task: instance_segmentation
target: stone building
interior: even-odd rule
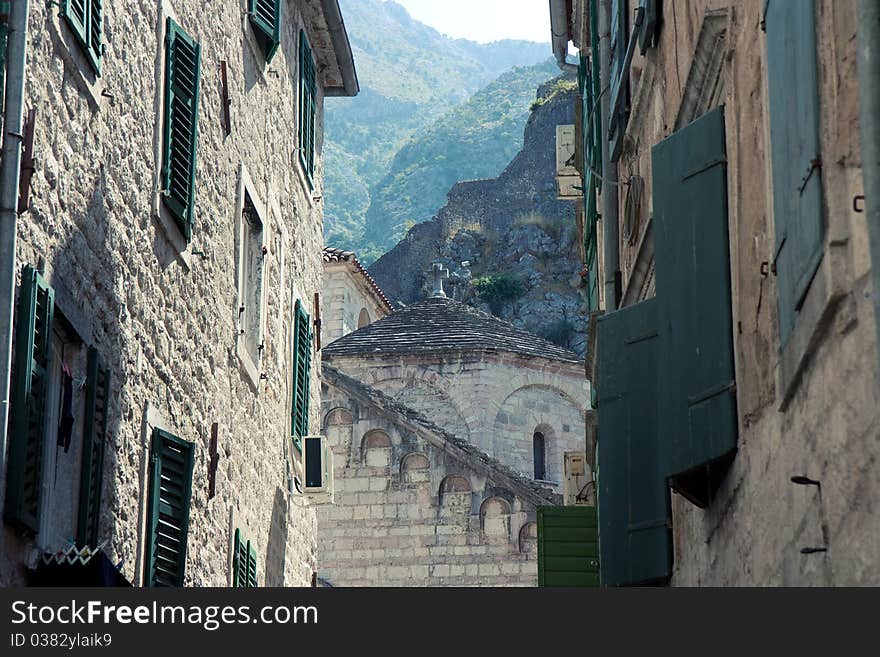
[[[353,331],[364,327],[390,313],[392,309],[390,301],[353,252],[333,248],[325,247],[323,251],[324,271],[322,312],[321,321],[321,344],[327,344]]]
[[[599,516],[603,582],[612,585],[666,582],[676,585],[880,585],[880,512],[873,501],[880,493],[877,352],[868,232],[863,206],[862,147],[877,134],[861,131],[856,67],[858,39],[855,0],[640,2],[633,0],[579,0],[554,3],[554,48],[562,65],[569,40],[580,49],[579,144],[587,265],[599,290],[598,323],[587,358],[598,395]],[[596,459],[591,439],[587,458]]]
[[[10,420],[0,472],[5,522],[0,530],[0,584],[129,583],[136,585],[309,585],[316,569],[316,513],[295,485],[298,455],[290,437],[320,424],[318,367],[310,369],[313,303],[322,279],[322,118],[325,97],[357,94],[357,78],[337,0],[242,0],[226,3],[174,0],[134,3],[29,3],[24,104],[29,107],[15,253],[16,302]],[[59,565],[60,556],[88,550],[92,557],[84,568]],[[9,34],[12,42],[26,4],[14,1]],[[6,95],[7,111],[15,100],[11,83]]]
[[[536,507],[560,503],[562,488],[564,454],[582,450],[587,386],[578,356],[485,313],[444,296],[442,291],[338,339],[322,348],[322,422],[334,459],[334,504],[318,508],[320,577],[331,585],[534,585],[537,580],[536,545]]]

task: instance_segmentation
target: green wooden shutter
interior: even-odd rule
[[[820,263],[824,248],[823,202],[820,164],[819,111],[815,8],[813,0],[794,2],[768,0],[765,16],[773,189],[773,202],[776,239],[775,257],[781,342],[786,343],[810,283]]]
[[[96,75],[101,76],[101,61],[103,54],[103,0],[63,0],[61,7],[61,14],[74,34]]]
[[[87,47],[88,41],[87,34],[88,16],[88,12],[90,0],[63,0],[61,7],[61,14],[81,45]]]
[[[620,98],[616,114],[611,108],[612,113],[608,118],[609,133],[607,137],[609,141],[609,156],[612,163],[618,159],[622,146],[630,111],[629,71],[624,68],[629,35],[628,30],[628,21],[629,13],[627,0],[611,0],[610,21],[610,89],[612,104],[616,96]],[[614,89],[619,89],[616,94],[611,93]]]
[[[294,349],[292,414],[291,431],[296,447],[302,451],[301,440],[302,436],[308,435],[309,417],[309,394],[312,336],[309,316],[305,311],[300,301],[297,300],[294,313]]]
[[[174,217],[187,241],[191,240],[194,208],[200,66],[200,46],[169,17],[166,22],[164,135],[162,181],[164,203]]]
[[[251,21],[266,52],[266,62],[270,63],[280,43],[280,0],[249,0],[248,10]]]
[[[95,347],[88,351],[85,414],[80,480],[77,542],[79,546],[97,546],[98,540],[104,457],[108,438],[107,434],[110,379],[110,370],[103,365]]]
[[[184,582],[191,489],[194,460],[194,444],[157,428],[153,430],[151,454],[147,544],[145,563],[145,586],[165,586],[180,587]]]
[[[737,425],[729,255],[724,110],[721,106],[664,140],[653,148],[656,284],[664,346],[664,370],[668,376],[660,418],[672,487],[699,506],[707,506],[737,446]]]
[[[302,165],[307,175],[310,184],[313,184],[315,157],[315,123],[317,98],[315,67],[311,49],[304,31],[300,31],[300,47],[299,51],[300,61],[299,118],[299,151]]]
[[[6,519],[33,532],[38,532],[39,524],[43,470],[43,451],[46,429],[46,404],[52,358],[52,332],[54,308],[54,291],[34,268],[25,265],[22,274],[15,338],[14,375],[12,379],[9,447],[5,512]]]
[[[596,508],[587,506],[568,506],[566,507],[538,507],[537,512],[538,540],[538,587],[587,587],[599,585],[599,549]]]
[[[658,408],[661,341],[658,334],[658,299],[652,299],[602,316],[598,321],[597,350],[599,361],[598,384],[598,415],[600,435],[598,442],[598,502],[601,581],[604,586],[638,585],[662,581],[670,577],[672,555],[671,544],[669,494],[663,474],[663,462],[658,425]]]
[[[233,587],[248,587],[253,588],[258,586],[257,579],[257,561],[255,549],[253,547],[250,540],[244,541],[241,536],[240,530],[236,529],[234,537],[233,568]]]

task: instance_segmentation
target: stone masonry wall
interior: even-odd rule
[[[362,311],[366,311],[369,318],[368,324],[374,322],[387,314],[386,308],[375,300],[375,292],[367,286],[361,273],[353,271],[354,266],[346,261],[338,263],[325,263],[324,270],[322,301],[322,344],[327,344],[359,328],[358,324]]]
[[[304,28],[318,48],[327,38],[317,2],[283,1],[281,46],[268,66],[245,13],[247,2],[217,3],[177,0],[168,2],[105,3],[103,75],[95,81],[56,6],[31,2],[25,103],[36,110],[35,161],[29,210],[20,216],[16,263],[42,266],[57,295],[57,308],[73,327],[84,345],[69,344],[65,358],[78,378],[84,376],[84,346],[96,345],[113,373],[99,540],[105,540],[111,562],[122,562],[123,575],[138,585],[142,582],[149,431],[157,425],[195,444],[186,585],[228,585],[232,534],[237,527],[257,547],[259,584],[307,585],[316,566],[316,525],[314,509],[289,491],[289,459],[291,312],[298,296],[310,311],[321,280],[322,212],[299,169],[296,156],[298,29]],[[195,218],[190,248],[158,219],[158,143],[161,133],[163,29],[168,12],[202,46]],[[251,382],[235,353],[238,329],[235,218],[242,165],[264,207],[265,345],[259,369],[264,378]],[[0,531],[0,584],[21,583],[24,563],[34,563],[33,540],[6,525]],[[76,427],[71,452],[58,454],[67,490],[57,490],[50,512],[57,515],[77,494],[81,427]],[[215,497],[208,499],[209,444],[212,423],[218,424],[219,459]],[[232,131],[223,134],[220,60],[227,62]],[[315,364],[311,389],[312,425],[319,426],[319,362]],[[321,145],[323,102],[319,74],[317,152]],[[56,549],[72,535],[65,530],[40,548]],[[317,157],[315,193],[320,193],[322,165]]]

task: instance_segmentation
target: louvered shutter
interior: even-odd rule
[[[611,109],[612,113],[608,118],[609,133],[607,137],[609,141],[609,156],[612,163],[618,159],[622,146],[630,111],[629,71],[624,68],[628,43],[628,0],[611,0],[610,25],[610,65],[611,88],[616,93],[612,93],[611,98],[612,105],[617,97],[621,98],[617,105],[618,109],[616,113]]]
[[[184,583],[192,476],[194,463],[194,445],[158,428],[153,430],[150,470],[150,480],[145,581],[145,586],[163,586],[180,587]]]
[[[200,45],[185,33],[172,19],[168,18],[166,23],[164,139],[162,180],[164,204],[170,211],[187,240],[191,240],[194,208],[200,64]]]
[[[101,61],[103,54],[103,40],[102,36],[103,24],[103,0],[63,0],[61,7],[61,13],[77,39],[96,75],[101,76]]]
[[[5,512],[6,519],[34,532],[38,532],[43,472],[43,451],[46,429],[46,404],[49,381],[49,369],[52,358],[52,331],[54,308],[54,291],[34,268],[25,265],[22,275],[15,337],[14,374],[12,379],[9,447]]]
[[[821,260],[824,248],[823,201],[820,164],[819,109],[815,9],[813,0],[794,2],[768,0],[765,18],[767,42],[767,65],[773,188],[773,202],[776,239],[775,258],[781,342],[786,343],[809,286]]]
[[[737,447],[737,425],[729,252],[724,109],[720,106],[653,147],[653,183],[656,285],[663,339],[664,370],[668,375],[660,417],[667,468],[673,488],[699,506],[707,506]]]
[[[537,507],[537,527],[538,587],[594,587],[599,585],[599,553],[596,508],[591,506],[557,506],[553,507]]]
[[[305,33],[300,31],[300,87],[299,110],[299,142],[301,162],[305,170],[310,183],[313,182],[315,155],[316,84],[315,67],[311,49]]]
[[[82,460],[80,478],[77,542],[79,546],[96,546],[98,541],[104,458],[107,440],[108,410],[110,383],[110,371],[103,364],[95,348],[90,348],[88,354],[84,428],[83,433]]]
[[[671,545],[669,493],[663,473],[662,447],[660,442],[658,408],[661,341],[659,334],[657,299],[652,299],[602,316],[598,321],[598,409],[600,437],[598,441],[598,504],[601,581],[604,586],[638,585],[662,581],[670,577],[672,556]]]
[[[311,352],[311,334],[310,319],[299,300],[297,300],[294,313],[294,342],[293,391],[291,434],[298,449],[302,450],[301,438],[308,434],[309,418],[309,395]]]
[[[87,27],[88,23],[88,7],[90,0],[63,0],[61,7],[61,13],[78,40],[83,46],[87,47],[88,41],[87,35],[88,31]]]
[[[266,52],[266,59],[267,63],[271,62],[280,42],[280,0],[249,0],[249,13],[251,22],[254,26]]]
[[[236,529],[234,537],[233,576],[233,587],[257,587],[257,569],[256,552],[252,545],[250,540],[244,541],[241,536],[240,530]]]

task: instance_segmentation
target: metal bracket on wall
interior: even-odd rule
[[[35,168],[34,164],[33,149],[36,109],[33,108],[29,110],[23,132],[22,141],[22,157],[20,170],[19,197],[17,209],[18,214],[21,214],[29,208],[29,200],[31,181]]]

